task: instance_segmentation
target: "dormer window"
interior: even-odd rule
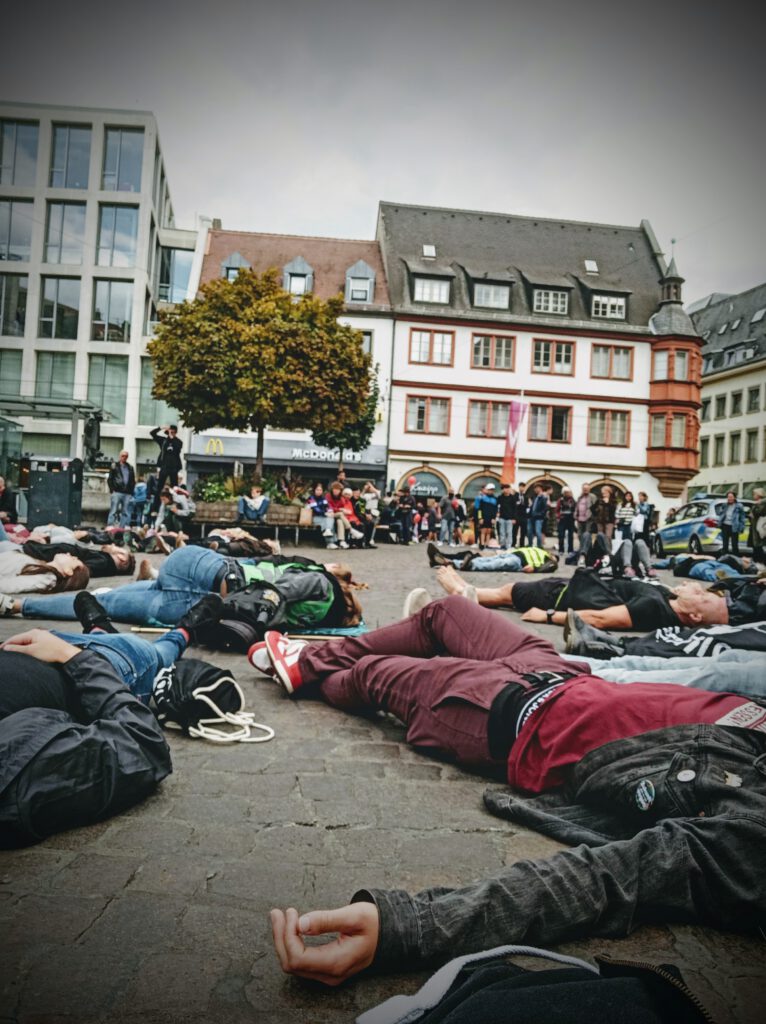
[[[592,298],[592,317],[597,318],[623,320],[626,318],[626,301],[623,296],[605,295],[594,294]]]
[[[234,252],[221,262],[221,276],[229,281],[235,280],[242,269],[249,269],[252,265],[238,252]]]
[[[568,292],[545,289],[534,289],[533,307],[534,312],[564,315],[568,314],[568,301],[569,297]]]
[[[436,248],[434,244],[423,244],[422,249],[422,255],[424,259],[436,259]]]
[[[449,303],[450,297],[450,281],[446,279],[416,276],[414,280],[414,301],[419,302],[445,304]]]
[[[506,284],[501,284],[485,282],[474,282],[474,306],[483,308],[508,309],[510,300],[510,286]]]
[[[751,324],[760,322],[766,314],[766,307],[759,309],[753,314],[750,322]]]
[[[313,288],[313,269],[303,257],[299,256],[283,267],[283,289],[292,295],[298,297],[311,292]]]
[[[345,302],[350,303],[372,303],[374,299],[375,271],[364,260],[360,260],[346,271],[345,292]]]

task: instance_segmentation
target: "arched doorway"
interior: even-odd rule
[[[402,475],[397,485],[397,490],[407,486],[414,498],[423,501],[430,499],[437,500],[447,493],[450,487],[445,477],[439,472],[428,466],[419,466]],[[414,477],[414,483],[410,482]]]
[[[498,475],[485,472],[481,472],[468,477],[461,486],[460,491],[462,498],[466,501],[474,499],[482,488],[488,483],[494,483],[497,492],[500,485],[500,480]]]

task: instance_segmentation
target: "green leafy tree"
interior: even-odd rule
[[[276,269],[260,274],[243,269],[233,281],[218,279],[202,287],[200,298],[182,303],[160,317],[159,325],[148,347],[154,366],[154,397],[171,403],[188,427],[198,431],[215,427],[241,431],[253,430],[257,435],[256,477],[263,475],[264,428],[304,429],[319,425],[338,430],[361,421],[369,398],[370,357],[362,351],[361,333],[337,321],[344,308],[342,296],[325,301],[308,294],[296,299],[281,288]]]
[[[362,416],[357,421],[339,429],[331,426],[326,428],[321,426],[312,430],[312,437],[315,443],[332,449],[338,448],[339,452],[338,471],[343,467],[343,451],[357,452],[362,451],[370,443],[376,422],[378,400],[380,392],[376,371],[371,377],[368,394]]]

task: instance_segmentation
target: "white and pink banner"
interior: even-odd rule
[[[510,483],[515,484],[516,468],[516,456],[518,443],[525,418],[529,407],[527,403],[515,400],[510,402],[505,449],[501,479],[501,483]]]

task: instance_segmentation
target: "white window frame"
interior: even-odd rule
[[[450,279],[421,276],[415,276],[413,286],[413,301],[434,304],[448,304],[450,300]]]
[[[289,292],[292,296],[299,297],[308,293],[308,274],[289,273]]]
[[[593,294],[592,299],[591,314],[593,318],[605,319],[626,320],[626,300],[624,296],[618,296],[606,294]]]
[[[370,278],[354,277],[349,278],[349,302],[369,303],[370,299],[370,288],[371,282]]]
[[[568,309],[569,293],[565,291],[546,289],[535,289],[533,295],[533,312],[548,313],[558,315],[567,315]]]
[[[508,309],[510,302],[510,285],[483,281],[474,283],[474,306],[481,308]]]

